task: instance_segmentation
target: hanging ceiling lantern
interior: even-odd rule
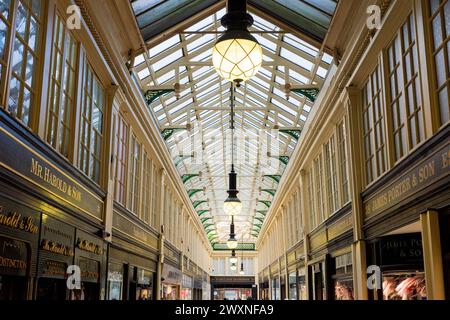
[[[221,20],[221,24],[228,30],[218,40],[214,47],[212,55],[212,59],[214,67],[221,77],[229,81],[236,82],[238,86],[252,77],[257,73],[262,63],[263,59],[262,49],[256,38],[251,35],[247,28],[253,24],[253,19],[251,15],[247,13],[246,0],[228,0],[227,7],[227,13]]]
[[[229,196],[228,197],[225,201],[224,204],[224,213],[227,215],[232,216],[232,217],[240,214],[242,210],[242,204],[237,195],[239,193],[237,189],[237,175],[234,169],[234,165],[232,163],[232,168],[230,173],[229,174],[229,189],[227,192]]]
[[[238,241],[236,240],[234,228],[234,216],[232,216],[232,221],[230,227],[230,237],[227,242],[227,245],[229,249],[236,249],[238,245]]]
[[[240,273],[239,271],[240,275],[244,275],[245,271],[244,273],[244,269],[243,262],[241,262],[241,264]]]
[[[232,271],[236,271],[237,269],[237,268],[236,264],[231,264],[230,268]]]
[[[230,258],[230,263],[233,264],[237,264],[237,260],[238,260],[236,256],[235,250],[232,250],[232,254]]]

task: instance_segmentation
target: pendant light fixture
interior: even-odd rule
[[[237,268],[236,264],[231,264],[230,268],[232,271],[236,271],[237,269]]]
[[[241,253],[241,260],[240,273],[239,271],[240,275],[244,275],[245,271],[244,273],[243,257],[243,235],[242,238]]]
[[[248,80],[257,73],[262,63],[263,59],[262,49],[255,37],[251,35],[248,29],[254,22],[253,18],[247,11],[246,0],[227,0],[227,12],[221,20],[221,25],[228,29],[218,40],[214,47],[212,55],[212,59],[214,67],[221,77],[229,81],[235,82],[239,87],[241,82]]]
[[[232,250],[232,254],[230,258],[230,263],[233,264],[237,264],[238,259],[237,259],[235,250]]]
[[[234,87],[232,83],[231,90],[231,142],[232,147],[231,150],[232,155],[231,160],[232,164],[231,165],[231,171],[229,174],[229,188],[227,192],[228,196],[224,203],[224,213],[232,217],[241,213],[242,208],[242,204],[237,195],[239,192],[237,189],[237,175],[234,169],[234,128],[235,130],[234,123]]]
[[[234,220],[234,216],[232,216],[232,221],[230,227],[230,236],[227,242],[227,245],[229,249],[236,249],[238,245],[238,240],[237,242],[235,235],[236,237],[235,231]]]

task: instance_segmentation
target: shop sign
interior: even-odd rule
[[[182,274],[180,270],[173,267],[167,264],[164,264],[162,273],[162,277],[163,277],[165,282],[177,284],[181,284],[182,280]]]
[[[30,146],[22,141],[2,126],[0,126],[0,157],[0,165],[41,188],[60,199],[67,202],[88,215],[100,220],[102,219],[102,214],[103,202],[101,198],[90,191],[84,186],[74,177],[61,169],[47,158]]]
[[[412,234],[406,234],[387,236],[380,239],[378,244],[380,257],[380,266],[401,265],[423,266],[423,254],[421,234],[419,233],[414,233]]]
[[[450,170],[450,142],[439,150],[404,173],[398,173],[398,177],[384,187],[371,198],[364,201],[365,217],[369,218],[387,209],[428,186],[449,174]]]
[[[24,212],[19,212],[1,203],[0,206],[0,226],[2,226],[32,234],[37,234],[39,231],[38,221],[36,221],[34,217]]]
[[[28,264],[27,265],[28,254],[28,250],[27,246],[24,242],[11,239],[3,237],[0,237],[0,274],[8,275],[21,276],[26,276]]]
[[[87,282],[89,282],[98,283],[100,278],[99,270],[100,270],[99,262],[97,261],[81,257],[78,260],[78,266],[80,267],[81,273],[81,277],[82,281]]]
[[[51,278],[54,277],[61,278],[65,278],[67,275],[66,270],[67,272],[67,264],[59,261],[47,260],[43,262],[42,269],[42,276]]]
[[[93,253],[98,255],[102,255],[104,251],[102,247],[100,245],[90,242],[86,240],[82,240],[81,238],[78,238],[77,243],[77,248],[78,248],[85,251]]]
[[[51,253],[68,257],[74,257],[74,248],[73,248],[75,228],[57,220],[49,216],[44,214],[42,218],[41,241],[40,249]]]

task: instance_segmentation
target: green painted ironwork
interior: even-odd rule
[[[285,156],[271,156],[272,158],[277,159],[282,163],[285,165],[288,165],[290,158],[291,157]]]
[[[282,133],[286,134],[292,137],[298,141],[300,137],[301,132],[300,128],[299,130],[288,130],[280,129],[279,131]]]
[[[204,225],[204,227],[205,231],[206,229],[212,226],[214,227],[214,224],[208,224]]]
[[[212,233],[217,231],[214,230],[209,230],[207,233],[208,237],[208,239],[211,234]]]
[[[268,211],[266,210],[257,210],[256,213],[258,213],[264,216],[266,216],[266,215]]]
[[[197,212],[199,216],[200,217],[206,213],[210,212],[210,210],[204,209],[205,210],[201,210],[197,211]]]
[[[261,230],[262,224],[255,224],[254,223],[253,228],[257,227],[260,231]]]
[[[261,189],[261,192],[265,192],[271,195],[271,196],[275,196],[276,190],[277,189]]]
[[[264,222],[264,218],[254,217],[254,219],[262,223]]]
[[[183,182],[184,183],[188,182],[190,180],[195,177],[199,177],[201,175],[198,173],[195,173],[191,174],[185,174],[181,176],[181,178]]]
[[[170,93],[175,91],[175,89],[162,89],[158,90],[149,90],[144,93],[144,99],[145,99],[148,106],[152,103],[157,99],[162,96]]]
[[[293,88],[295,89],[291,89],[291,91],[297,94],[304,96],[310,100],[311,102],[315,102],[319,93],[319,89],[317,88]]]
[[[279,183],[281,179],[281,175],[265,175],[263,176],[271,179],[278,183]]]
[[[211,217],[206,217],[201,219],[202,224],[203,224],[208,221],[214,219]]]
[[[194,209],[195,209],[201,205],[201,204],[209,202],[206,200],[198,200],[193,202]]]
[[[185,160],[190,158],[194,158],[194,156],[192,155],[179,155],[175,157],[174,162],[174,163],[176,167],[180,164]]]
[[[266,206],[268,207],[266,208],[270,208],[271,204],[271,201],[265,200],[258,200],[258,203],[261,203],[265,205]]]
[[[188,192],[188,196],[191,198],[197,193],[204,191],[204,189],[193,189],[186,191]]]
[[[237,248],[236,249],[235,248],[236,252],[241,251],[255,251],[256,247],[257,246],[253,243],[239,243]],[[213,245],[213,250],[218,251],[230,251],[230,250],[226,244],[227,243],[217,243]]]

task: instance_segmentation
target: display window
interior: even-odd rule
[[[335,271],[333,276],[334,292],[334,300],[354,300],[354,293],[352,273],[353,273],[352,258],[352,253],[342,255],[338,256],[333,259],[334,269]]]
[[[308,289],[306,281],[306,275],[305,268],[302,268],[297,270],[297,278],[298,296],[298,300],[307,300],[307,291]]]
[[[213,293],[214,295],[214,300],[250,300],[253,298],[252,295],[252,290],[248,288],[216,288]]]
[[[153,300],[153,273],[149,271],[138,268],[137,267],[136,278],[136,300]]]
[[[107,282],[108,280],[107,289],[107,300],[122,300],[123,284],[123,264],[109,263],[108,266],[108,275]]]
[[[289,273],[289,299],[292,300],[296,300],[298,299],[297,286],[297,275],[295,271]]]
[[[162,287],[162,299],[165,300],[178,300],[178,296],[179,286],[177,285],[163,284]]]
[[[383,281],[382,285],[383,295],[383,300],[426,300],[427,298],[426,286],[425,277],[423,272],[419,272],[417,273],[383,273]]]

